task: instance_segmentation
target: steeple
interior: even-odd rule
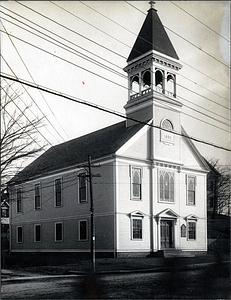
[[[151,6],[138,36],[127,60],[127,66],[123,69],[128,75],[128,101],[124,108],[128,117],[144,122],[152,119],[156,116],[157,108],[161,106],[163,114],[170,110],[180,112],[182,104],[178,101],[176,83],[178,72],[183,66],[179,63],[179,58],[165,30],[163,25],[158,16],[157,11],[154,7],[154,1],[150,1]],[[127,126],[134,124],[134,122],[127,119]]]
[[[178,56],[173,46],[157,13],[157,11],[154,7],[154,1],[150,1],[151,7],[148,11],[148,13],[141,29],[133,47],[129,56],[126,62],[129,62],[150,51],[154,50],[173,58],[179,60]]]

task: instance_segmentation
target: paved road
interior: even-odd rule
[[[93,298],[110,299],[198,299],[230,299],[229,282],[229,264],[205,268],[201,270],[197,270],[180,272],[175,271],[171,272],[143,273],[116,275],[102,275],[94,278],[90,277],[72,277],[47,279],[42,281],[34,281],[11,284],[4,284],[2,287],[2,299],[18,300],[22,299],[31,300],[41,299],[45,300],[56,299],[68,300],[75,299],[89,299]]]

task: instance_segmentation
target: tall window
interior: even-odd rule
[[[87,224],[87,220],[81,220],[83,221],[79,221],[79,240],[82,241],[86,241],[88,239]]]
[[[133,219],[132,220],[132,239],[142,239],[142,220],[141,218],[137,219],[135,218]]]
[[[41,203],[40,188],[40,184],[36,184],[35,187],[35,209],[41,209]]]
[[[142,76],[143,82],[143,87],[144,89],[150,87],[151,85],[151,74],[149,70],[145,71],[144,71]]]
[[[135,76],[131,78],[131,94],[138,93],[139,93],[139,74],[135,75]]]
[[[196,222],[188,222],[188,239],[191,240],[195,240],[196,238]]]
[[[55,223],[55,241],[63,241],[63,223],[59,222],[61,223]]]
[[[190,205],[195,205],[195,181],[196,181],[195,177],[189,176],[187,176],[187,204]]]
[[[23,241],[23,227],[21,226],[17,226],[17,243],[22,243]]]
[[[55,182],[55,206],[57,207],[61,207],[62,205],[62,194],[61,179],[56,179]]]
[[[34,231],[35,242],[41,242],[41,226],[42,225],[38,224],[36,225],[35,225],[34,230],[35,232]]]
[[[79,201],[80,203],[84,203],[87,202],[87,190],[86,177],[86,173],[80,173],[79,176]]]
[[[22,190],[23,189],[19,188],[16,190],[17,208],[17,213],[22,212]]]
[[[141,169],[139,168],[132,168],[132,199],[141,199]]]
[[[160,171],[159,176],[159,193],[160,201],[173,202],[174,202],[174,173],[170,172],[162,171]]]

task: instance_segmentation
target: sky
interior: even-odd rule
[[[10,1],[0,1],[1,9],[1,74],[25,80],[67,95],[125,114],[124,106],[128,100],[127,77],[123,69],[150,6],[148,1],[26,1],[20,2]],[[178,99],[183,103],[182,124],[189,136],[230,149],[230,117],[229,38],[229,1],[157,1],[155,7],[183,66],[178,75],[177,88]],[[38,140],[41,144],[45,141],[47,148],[121,121],[120,117],[56,96],[15,83],[9,88],[20,92],[18,103],[22,106],[35,100],[27,117],[46,115],[46,119],[43,127],[39,129]],[[196,146],[206,159],[218,158],[221,164],[230,164],[230,152],[208,145],[196,142]],[[13,81],[2,81],[2,85],[6,86]]]

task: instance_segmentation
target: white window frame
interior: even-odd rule
[[[82,219],[78,221],[78,241],[82,242],[87,241],[88,241],[89,237],[88,239],[88,227],[89,227],[88,223],[88,219]],[[86,239],[81,239],[80,236],[81,238],[80,233],[80,223],[82,222],[86,222]]]
[[[18,245],[19,244],[23,243],[23,226],[17,226],[16,229],[16,233],[17,237],[16,235],[17,241]],[[18,236],[19,238],[19,232],[18,231],[20,227],[22,230],[22,241],[19,241]]]
[[[143,225],[143,221],[144,215],[140,212],[136,211],[138,212],[131,213],[130,216],[130,226],[131,230],[130,232],[131,240],[136,241],[142,241],[143,239],[143,232],[144,234]],[[133,222],[134,220],[138,220],[141,221],[141,238],[134,238],[133,226]]]
[[[42,228],[41,224],[34,224],[34,242],[37,243],[41,243],[42,241]],[[40,240],[36,240],[36,227],[39,226],[40,226]]]
[[[88,203],[88,182],[86,178],[88,177],[85,177],[86,189],[86,198],[85,200],[81,200],[80,197],[80,176],[81,174],[85,174],[85,176],[87,176],[86,171],[82,171],[78,173],[78,186],[77,184],[78,188],[78,204],[83,204]]]
[[[63,206],[63,191],[62,187],[63,185],[63,181],[62,177],[57,177],[59,178],[55,178],[54,181],[54,206],[57,208],[59,208]],[[59,180],[60,180],[61,184],[61,205],[55,205],[57,204],[56,199],[56,181]]]
[[[186,174],[186,204],[189,206],[196,206],[196,191],[197,179],[196,175]],[[189,183],[188,185],[189,181],[189,178],[194,178],[194,201],[193,205],[192,203],[189,203],[189,199],[188,195],[189,189],[188,191]]]
[[[135,166],[131,165],[130,168],[130,199],[132,200],[136,200],[141,201],[142,199],[143,190],[142,189],[143,170],[142,167],[138,166]],[[133,191],[133,170],[135,170],[136,169],[140,171],[140,194],[139,198],[138,196],[134,196]]]
[[[41,192],[41,184],[40,182],[35,184],[34,185],[34,209],[37,210],[41,210],[42,208],[42,204],[41,206],[42,200],[42,199],[41,195],[42,197]],[[39,202],[40,204],[38,208],[36,208],[36,191],[35,187],[38,186],[39,186],[39,194],[40,200]]]
[[[55,238],[55,242],[63,242],[64,238],[64,233],[63,222],[55,222]],[[61,240],[57,240],[56,237],[57,239],[57,232],[56,227],[58,224],[62,224],[62,239]]]
[[[175,204],[175,190],[176,192],[175,183],[175,172],[174,172],[167,170],[163,170],[159,169],[158,172],[158,202],[162,203]],[[169,175],[169,200],[166,200],[164,196],[165,194],[165,190],[163,187],[163,199],[161,199],[161,193],[160,180],[160,176],[163,176],[163,184],[164,186],[164,181],[165,173],[168,173]],[[170,201],[170,194],[171,190],[170,188],[170,184],[171,176],[173,179],[173,189],[174,187],[173,194],[173,201]]]
[[[187,240],[190,241],[196,241],[197,237],[197,224],[196,226],[197,221],[196,220],[188,219],[187,222]],[[195,224],[195,239],[193,239],[189,238],[189,223]]]
[[[16,190],[16,213],[19,214],[21,213],[22,215],[23,211],[23,191],[22,187],[17,187]],[[22,191],[21,192],[21,200],[20,198],[21,204],[21,209],[19,212],[18,207],[18,190]]]

